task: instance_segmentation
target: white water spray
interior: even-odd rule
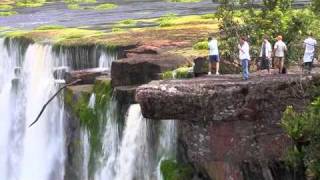
[[[41,109],[43,104],[49,99],[49,97],[60,87],[54,83],[53,70],[56,59],[52,55],[51,46],[44,46],[36,44],[30,45],[27,50],[23,60],[23,64],[19,64],[20,60],[13,54],[17,54],[14,49],[9,49],[11,54],[7,56],[8,52],[1,42],[0,51],[1,56],[6,56],[0,65],[2,84],[0,98],[0,113],[2,114],[0,130],[0,146],[5,147],[0,155],[0,173],[1,179],[10,180],[62,180],[64,175],[64,135],[63,120],[64,116],[63,107],[63,102],[59,101],[58,98],[52,101],[38,122],[29,129],[28,126],[35,118]],[[21,73],[20,78],[15,78],[14,72],[15,67],[21,65]],[[12,65],[4,66],[2,63],[7,63]]]
[[[112,61],[114,61],[116,57],[113,55],[108,54],[104,52],[101,52],[101,54],[99,60],[99,65],[98,67],[101,71],[101,69],[106,70],[110,70]]]

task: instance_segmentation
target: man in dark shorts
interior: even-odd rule
[[[215,63],[215,67],[216,71],[215,74],[218,75],[219,75],[219,63],[220,59],[219,58],[218,43],[216,39],[209,37],[208,39],[209,55],[209,68],[208,75],[211,75],[212,73],[212,64]]]

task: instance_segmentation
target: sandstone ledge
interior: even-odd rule
[[[260,112],[266,109],[275,108],[280,112],[284,110],[287,105],[294,105],[298,102],[304,103],[308,96],[306,91],[312,84],[316,82],[320,75],[306,76],[295,74],[288,75],[276,75],[266,76],[252,75],[249,81],[243,81],[239,75],[209,76],[187,80],[158,81],[154,81],[146,85],[140,86],[137,90],[136,99],[142,108],[142,112],[145,117],[157,120],[162,119],[170,119],[200,121],[227,120],[256,119]]]

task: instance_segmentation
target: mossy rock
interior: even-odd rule
[[[160,169],[161,172],[164,180],[191,180],[193,177],[193,167],[192,169],[191,165],[178,163],[174,160],[165,160],[161,162]]]

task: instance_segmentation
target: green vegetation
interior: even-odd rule
[[[118,5],[111,3],[103,3],[105,4],[101,4],[93,8],[96,10],[106,10],[113,9],[118,7]]]
[[[289,150],[286,157],[286,161],[288,165],[294,168],[299,168],[305,170],[306,175],[312,179],[319,179],[320,177],[320,128],[320,98],[317,98],[310,104],[304,112],[299,113],[294,111],[293,107],[289,106],[284,113],[281,124],[286,133],[291,137],[294,142],[294,146]]]
[[[165,160],[161,162],[160,169],[161,172],[164,180],[191,180],[193,176],[193,169],[190,165],[184,164],[180,164],[173,160]]]
[[[208,48],[208,41],[206,40],[202,40],[204,41],[200,41],[193,45],[193,49],[200,50],[208,50],[209,46]]]
[[[64,0],[65,3],[69,4],[84,3],[95,3],[98,1],[94,0]]]
[[[13,9],[13,6],[9,5],[1,5],[0,3],[0,11],[8,11]]]
[[[50,30],[59,29],[63,29],[66,27],[59,25],[43,25],[45,26],[41,26],[34,29],[37,30]]]
[[[15,5],[18,7],[26,7],[31,8],[40,7],[44,5],[45,2],[46,4],[46,0],[17,0]]]
[[[168,14],[167,14],[159,18],[157,21],[158,22],[160,27],[164,27],[173,25],[173,21],[177,19],[177,16],[174,14],[170,14],[172,13]]]
[[[90,150],[89,173],[94,172],[97,164],[99,155],[102,151],[103,139],[102,140],[103,134],[103,127],[105,126],[106,120],[103,114],[106,113],[108,105],[109,104],[112,92],[111,81],[109,80],[100,80],[96,81],[92,89],[88,88],[84,88],[84,90],[76,93],[72,90],[68,88],[65,92],[65,103],[71,107],[72,111],[76,117],[78,117],[80,121],[80,125],[88,130],[90,134]],[[88,106],[89,100],[91,93],[95,93],[96,97],[95,108],[93,109]]]
[[[168,0],[169,2],[178,3],[195,3],[203,1],[201,0]]]
[[[9,16],[17,14],[17,12],[13,11],[5,11],[1,12],[0,10],[0,16]]]
[[[192,78],[193,74],[192,76],[191,70],[192,72],[192,67],[181,67],[179,68],[178,68],[172,71],[167,71],[161,74],[161,79],[165,80],[170,79],[179,79]]]
[[[73,10],[78,10],[82,9],[82,6],[81,8],[79,4],[69,4],[67,5],[68,9]]]
[[[251,52],[253,57],[258,57],[263,37],[265,35],[269,36],[270,42],[274,44],[276,35],[282,35],[288,47],[287,63],[294,62],[300,59],[303,54],[303,48],[301,48],[302,42],[308,32],[313,32],[319,39],[320,35],[320,31],[318,27],[320,18],[312,10],[312,8],[294,9],[291,6],[292,0],[267,1],[263,1],[265,8],[263,11],[248,7],[248,1],[243,1],[238,5],[234,4],[229,1],[220,0],[222,4],[219,8],[217,15],[221,23],[220,28],[224,32],[220,39],[221,56],[225,59],[233,60],[237,58],[238,52],[237,46],[240,36],[248,37],[248,40],[251,46]]]

